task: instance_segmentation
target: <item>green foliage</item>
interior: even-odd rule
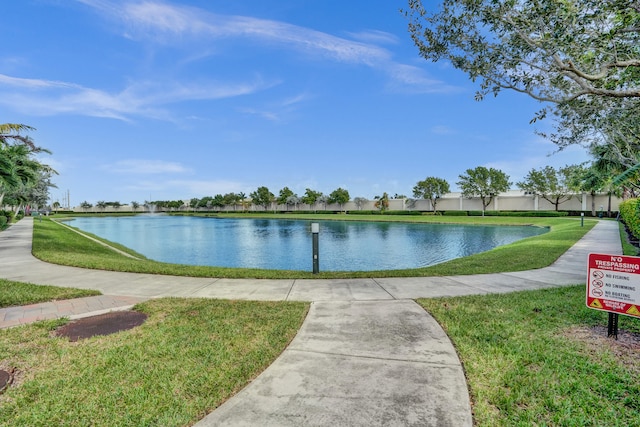
[[[0,230],[2,230],[6,228],[8,222],[6,217],[4,216],[0,216]]]
[[[49,151],[35,145],[30,137],[21,134],[21,132],[35,130],[25,125],[13,124],[0,124],[0,205],[21,206],[28,204],[43,207],[48,200],[50,187],[56,187],[50,180],[52,175],[57,173],[54,169],[40,161],[36,156],[42,153],[50,153]]]
[[[382,196],[376,196],[374,206],[375,207],[381,212],[379,213],[383,213],[388,210],[389,206],[389,197],[388,195],[385,191]]]
[[[572,183],[575,187],[575,181],[579,175],[583,172],[580,166],[566,166],[557,170],[551,166],[547,166],[538,170],[532,169],[523,180],[517,184],[522,190],[540,196],[554,205],[557,212],[560,204],[570,200],[573,196],[572,191]]]
[[[438,199],[450,191],[449,183],[444,179],[436,177],[427,177],[426,179],[418,182],[413,188],[413,196],[416,198],[426,199],[430,200],[433,207],[433,211],[436,212],[436,207]]]
[[[491,216],[514,217],[561,217],[568,216],[569,213],[565,211],[484,211],[484,216]],[[483,216],[483,211],[468,211],[468,216]]]
[[[622,245],[624,255],[633,256],[637,256],[640,250],[638,246],[638,241],[634,239],[636,244],[633,244],[627,231],[625,224],[621,221],[619,221],[619,226],[620,238]]]
[[[270,192],[268,188],[264,186],[261,186],[251,193],[250,197],[255,205],[259,206],[263,206],[265,210],[269,209],[272,203],[274,202],[275,198],[274,194]]]
[[[89,296],[100,295],[100,291],[71,288],[65,288],[10,281],[2,279],[0,279],[0,288],[3,290],[0,293],[0,307],[5,307],[25,305],[56,300],[76,298]]]
[[[437,3],[420,0],[409,0],[409,10],[404,13],[409,19],[409,32],[421,55],[429,61],[443,61],[466,73],[474,81],[480,81],[476,99],[480,100],[489,95],[497,95],[505,89],[528,95],[546,105],[533,118],[532,123],[553,113],[557,117],[555,131],[550,134],[541,134],[562,148],[571,144],[617,146],[614,152],[628,167],[638,163],[638,148],[640,144],[640,72],[640,8],[636,0],[573,0],[551,1],[443,0]]]
[[[306,204],[310,206],[314,206],[318,201],[321,196],[323,195],[322,192],[316,191],[309,188],[307,188],[304,195],[301,199],[302,203]]]
[[[461,188],[463,196],[468,197],[480,197],[483,205],[483,211],[489,205],[495,196],[502,192],[509,190],[511,184],[509,181],[509,176],[500,170],[480,166],[473,169],[467,169],[465,174],[459,175],[460,180],[456,184]]]
[[[295,196],[295,194],[290,188],[286,187],[284,187],[279,191],[279,195],[277,199],[276,199],[278,204],[282,205],[286,205],[290,197]]]
[[[13,218],[13,212],[5,210],[0,210],[0,218],[4,217],[6,220],[5,224],[10,224]]]
[[[614,98],[637,97],[640,86],[640,53],[637,49],[640,38],[637,28],[640,24],[637,2],[589,0],[517,2],[512,1],[444,0],[437,7],[430,5],[424,8],[422,0],[409,0],[409,31],[422,56],[429,61],[446,61],[466,73],[473,80],[480,79],[480,88],[476,98],[481,99],[490,94],[497,95],[502,89],[511,89],[539,100],[559,103],[572,101],[583,95]],[[538,117],[544,117],[544,111]]]
[[[627,227],[634,237],[640,239],[640,199],[629,199],[622,202],[619,206],[621,219],[625,223]]]
[[[443,210],[442,215],[447,216],[468,216],[468,211],[444,211]]]
[[[341,207],[350,200],[350,196],[347,190],[342,188],[338,188],[331,193],[330,194],[327,200],[328,203],[333,204],[337,204]]]

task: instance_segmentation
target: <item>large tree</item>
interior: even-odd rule
[[[287,205],[287,202],[291,196],[296,196],[296,194],[288,187],[283,187],[279,192],[279,194],[277,198],[277,203],[280,205]]]
[[[553,112],[558,119],[556,131],[546,135],[561,148],[569,144],[610,144],[616,139],[623,139],[637,151],[640,146],[638,114],[640,107],[640,0],[564,0],[560,1],[518,0],[443,0],[437,5],[424,6],[422,0],[409,0],[409,31],[422,56],[429,61],[447,61],[473,79],[481,81],[475,98],[482,99],[489,94],[497,95],[504,88],[525,94],[544,103],[534,120]],[[622,158],[631,161],[627,168],[640,168],[637,156],[619,152]]]
[[[442,0],[436,11],[434,6],[424,7],[422,0],[409,0],[409,31],[421,54],[425,59],[434,61],[447,60],[455,67],[467,73],[473,80],[480,79],[480,88],[477,95],[480,99],[489,94],[497,94],[503,89],[512,89],[542,101],[562,103],[587,96],[600,96],[618,98],[640,98],[640,51],[636,48],[640,43],[640,0],[574,0],[552,1],[526,0]]]
[[[362,210],[362,208],[368,201],[366,198],[362,197],[356,197],[353,199],[354,203],[358,209],[358,210]]]
[[[268,210],[271,205],[275,199],[275,197],[266,186],[262,186],[257,188],[254,192],[250,193],[250,196],[254,205],[263,206],[265,210]]]
[[[465,174],[459,175],[460,181],[456,182],[462,191],[463,196],[468,197],[480,197],[482,204],[482,210],[483,216],[486,209],[496,195],[502,192],[508,191],[510,187],[509,176],[500,170],[480,166],[473,169],[467,169]]]
[[[323,193],[318,191],[313,190],[309,188],[306,188],[304,196],[302,196],[301,201],[306,204],[311,208],[313,207],[315,212],[315,207],[316,203],[320,200],[318,199],[323,196]]]
[[[337,204],[340,206],[340,210],[343,210],[343,207],[350,199],[349,191],[340,187],[329,194],[331,195],[327,198],[327,202],[331,204]]]
[[[50,181],[51,175],[58,173],[47,165],[37,160],[35,156],[40,153],[50,153],[50,151],[35,145],[29,136],[23,135],[22,132],[35,130],[29,126],[16,124],[0,124],[0,206],[5,196],[10,197],[19,210],[21,204],[36,202],[29,199],[38,195],[38,204],[46,204],[48,196],[48,188],[54,185]],[[42,201],[42,197],[46,197],[44,203]]]
[[[385,191],[382,196],[375,196],[374,201],[375,199],[374,207],[380,210],[381,213],[383,213],[389,209],[389,197],[388,195]]]
[[[426,199],[430,200],[434,214],[436,211],[436,207],[438,199],[445,194],[450,192],[449,183],[444,179],[436,177],[428,177],[424,180],[420,181],[413,187],[413,195],[415,198]]]
[[[576,175],[580,173],[579,166],[568,166],[557,169],[551,166],[547,166],[539,169],[532,169],[524,178],[521,182],[517,183],[518,187],[524,191],[539,196],[553,204],[557,212],[559,208],[559,204],[563,203],[571,199],[574,195],[572,191],[572,181]]]

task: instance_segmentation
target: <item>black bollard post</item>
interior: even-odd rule
[[[319,274],[319,223],[311,223],[312,241],[313,265],[313,274]]]

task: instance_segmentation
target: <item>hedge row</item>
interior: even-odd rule
[[[634,237],[640,239],[640,215],[639,211],[640,205],[640,199],[628,199],[628,200],[621,202],[619,206],[620,212],[620,217]]]
[[[483,216],[497,216],[520,217],[559,217],[568,216],[568,212],[564,211],[485,211]],[[483,215],[482,211],[445,211],[441,214],[448,216],[481,216]]]

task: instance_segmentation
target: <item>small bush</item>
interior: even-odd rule
[[[0,216],[0,230],[2,230],[6,228],[7,226],[7,218],[4,216]]]
[[[561,217],[568,216],[568,212],[564,211],[495,211],[489,210],[484,212],[484,216],[492,216],[515,217]],[[469,211],[468,214],[470,216],[482,216],[482,211]]]
[[[384,214],[387,215],[415,215],[419,216],[423,214],[421,211],[411,210],[407,210],[399,211],[395,210],[393,211],[385,211]]]
[[[447,216],[467,216],[470,214],[466,211],[444,211],[443,210],[442,215]]]
[[[640,213],[637,211],[640,207],[640,199],[631,199],[621,202],[619,208],[620,210],[620,215],[622,220],[625,224],[634,237],[640,238]]]
[[[13,214],[11,211],[4,210],[0,210],[0,217],[5,218],[5,220],[6,220],[4,224],[6,225],[12,222]]]

